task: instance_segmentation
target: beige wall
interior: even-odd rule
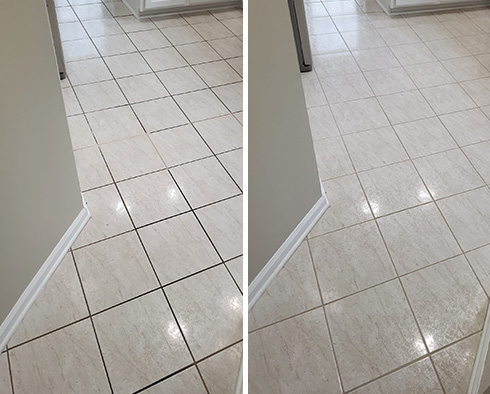
[[[44,0],[3,1],[0,16],[0,45],[2,49],[0,67],[0,285],[0,325],[35,274],[81,210],[82,203],[62,98],[55,58]]]
[[[286,0],[249,0],[249,279],[250,283],[321,196],[320,186],[307,114],[287,2]]]

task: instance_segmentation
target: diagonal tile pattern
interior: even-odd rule
[[[61,82],[81,187],[92,217],[24,320],[5,352],[0,354],[0,393],[11,394],[10,383],[15,393],[125,393],[226,394],[234,392],[242,354],[242,166],[242,9],[234,8],[137,20],[120,0],[72,0],[56,2],[69,79]]]

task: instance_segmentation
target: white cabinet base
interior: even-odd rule
[[[469,8],[488,6],[489,4],[488,0],[466,0],[458,1],[436,0],[376,0],[379,6],[389,15],[396,15],[426,12],[447,10]]]

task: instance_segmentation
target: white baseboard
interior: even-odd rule
[[[73,243],[90,218],[90,214],[85,202],[83,200],[83,207],[81,211],[60,240],[23,293],[8,315],[4,322],[0,325],[0,350],[3,350],[21,322],[23,318],[36,299],[42,289],[63,259]]]
[[[285,264],[326,210],[329,204],[322,186],[322,195],[285,241],[255,278],[249,286],[249,299],[248,310],[250,311],[276,275]]]
[[[243,358],[242,358],[237,384],[235,394],[242,394],[243,392]]]
[[[481,335],[480,342],[474,364],[472,373],[469,384],[468,390],[468,394],[478,394],[480,391],[480,387],[489,349],[490,341],[490,305],[486,317],[483,330]]]

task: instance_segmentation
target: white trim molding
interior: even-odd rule
[[[468,388],[468,394],[479,394],[482,388],[480,387],[489,350],[490,340],[490,305],[487,312],[483,330],[481,335],[480,342],[476,356],[474,365]]]
[[[242,355],[242,360],[241,362],[240,369],[237,382],[235,394],[242,394],[243,392],[243,357]]]
[[[322,184],[320,182],[322,194],[319,200],[313,206],[310,210],[271,258],[255,278],[249,286],[249,299],[248,310],[250,311],[263,293],[277,274],[289,259],[327,209],[329,204]]]
[[[90,218],[90,214],[87,205],[83,199],[83,208],[43,264],[10,312],[3,323],[0,326],[0,350],[4,349],[29,309],[35,301],[40,292],[65,256],[71,246]]]

